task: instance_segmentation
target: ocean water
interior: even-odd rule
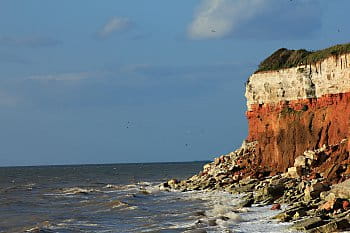
[[[190,162],[187,163],[116,164],[100,165],[54,166],[22,167],[6,167],[0,168],[0,232],[139,232],[275,232],[286,232],[287,224],[279,224],[269,219],[278,212],[269,210],[269,206],[238,209],[235,205],[240,202],[240,197],[223,192],[168,192],[159,190],[156,185],[171,178],[184,179],[200,171],[205,162]]]

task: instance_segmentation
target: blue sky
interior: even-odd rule
[[[0,166],[21,165],[68,164],[207,160],[231,151],[241,144],[247,133],[245,113],[244,83],[264,58],[280,47],[315,50],[339,43],[349,42],[348,12],[350,1],[346,0],[129,0],[73,0],[48,1],[44,0],[0,0]]]

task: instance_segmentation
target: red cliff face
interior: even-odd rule
[[[286,69],[255,73],[249,79],[246,86],[247,110],[246,114],[249,126],[247,141],[256,143],[253,166],[259,171],[268,171],[272,173],[283,172],[294,165],[295,158],[301,155],[307,150],[314,150],[326,146],[325,155],[327,159],[313,168],[313,172],[323,174],[330,179],[336,180],[341,178],[340,174],[350,174],[350,162],[349,157],[350,145],[349,141],[350,133],[350,65],[347,61],[350,53],[330,57],[311,65],[302,65]]]
[[[259,161],[257,161],[261,166],[268,170],[278,172],[284,172],[289,167],[293,166],[294,161],[297,156],[302,155],[304,151],[319,148],[324,145],[331,145],[338,144],[344,139],[348,139],[350,132],[350,93],[341,93],[326,95],[318,98],[314,98],[284,102],[273,104],[252,105],[250,110],[246,114],[249,125],[249,130],[248,141],[258,141],[255,152]],[[349,144],[345,149],[350,149]]]

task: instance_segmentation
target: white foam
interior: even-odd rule
[[[66,195],[71,195],[82,194],[86,194],[94,192],[99,192],[99,190],[93,189],[87,189],[76,187],[72,187],[74,188],[68,188],[63,190],[62,192]]]
[[[224,216],[229,218],[230,220],[239,223],[237,222],[242,222],[243,220],[241,216],[241,215],[238,214],[233,212],[228,212],[224,214]]]

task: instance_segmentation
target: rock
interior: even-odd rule
[[[315,151],[307,150],[309,151],[305,151],[304,154],[305,158],[311,160],[316,160],[317,159],[316,154],[316,152]]]
[[[342,206],[344,210],[348,210],[350,206],[350,205],[349,201],[345,200],[344,200],[342,204]]]
[[[328,211],[332,210],[335,202],[333,201],[327,201],[327,202],[320,206],[319,208],[320,210],[324,210]]]
[[[298,212],[305,212],[306,208],[305,206],[296,206],[296,207],[289,209],[273,217],[273,219],[276,219],[282,222],[287,222],[293,219],[293,216]]]
[[[325,202],[327,203],[325,203],[319,207],[319,209],[329,211],[334,209],[338,209],[342,208],[343,204],[343,201],[341,199],[337,198],[335,199],[331,199],[327,201]]]
[[[298,211],[294,214],[292,218],[294,219],[292,220],[298,220],[303,217],[307,215],[307,212],[303,210],[299,210],[301,211]]]
[[[174,179],[172,179],[167,182],[168,186],[172,187],[176,187],[175,186],[178,182],[179,184],[178,180]]]
[[[336,195],[334,193],[330,193],[325,197],[325,201],[329,201],[334,200],[336,199]]]
[[[280,210],[281,209],[281,205],[278,203],[275,204],[274,203],[270,210]]]
[[[300,178],[300,177],[302,174],[302,167],[290,167],[289,169],[288,167],[287,176],[287,177],[294,178]]]
[[[252,205],[253,203],[254,205],[254,199],[253,195],[249,195],[243,198],[245,199],[240,203],[239,203],[238,207],[251,207]]]
[[[347,180],[341,183],[334,185],[330,192],[334,194],[336,196],[340,198],[346,199],[350,199],[350,179]]]
[[[194,229],[192,230],[184,231],[184,233],[206,233],[208,232],[204,229]]]
[[[294,167],[305,167],[306,165],[306,157],[302,155],[300,156],[299,156],[295,158]]]
[[[211,165],[209,162],[207,165],[206,163],[203,167],[203,170],[206,171],[210,170],[211,166]]]
[[[220,163],[220,158],[218,156],[216,159],[215,157],[214,163],[215,165],[219,165]]]
[[[216,220],[217,219],[209,219],[208,222],[208,226],[216,226],[217,225]]]
[[[277,184],[279,185],[272,185],[266,186],[268,187],[264,189],[264,193],[265,195],[269,195],[273,197],[273,198],[280,197],[283,195],[285,188],[286,187],[282,184]]]
[[[307,232],[312,233],[326,233],[335,232],[340,230],[344,230],[350,227],[350,225],[348,219],[344,218],[342,219],[338,219],[340,220],[333,221],[322,226],[316,228],[309,231]]]
[[[317,183],[313,183],[309,185],[306,186],[304,192],[305,195],[304,200],[306,201],[310,201],[311,199],[320,197],[320,193],[324,191],[328,191],[330,188],[328,184],[319,182]]]
[[[278,221],[285,222],[290,221],[292,218],[293,217],[289,215],[285,212],[281,212],[283,213],[280,213],[273,217],[273,219],[280,220]]]
[[[324,221],[319,217],[311,217],[306,219],[300,220],[294,223],[291,228],[298,231],[305,231],[314,228],[318,227],[324,224]]]

